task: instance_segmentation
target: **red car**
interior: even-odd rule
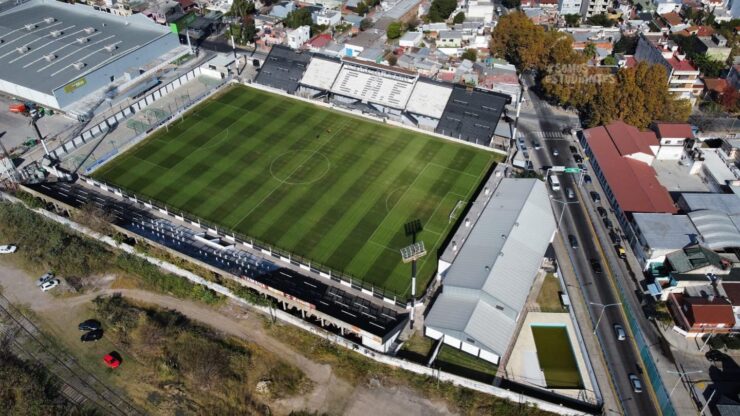
[[[106,354],[104,357],[104,361],[108,367],[112,368],[114,369],[119,367],[121,363],[121,360],[114,355],[118,355],[117,354],[111,353],[110,354]]]

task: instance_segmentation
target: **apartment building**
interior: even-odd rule
[[[694,93],[694,84],[698,79],[700,72],[697,68],[679,49],[678,45],[662,34],[648,34],[642,33],[640,37],[634,57],[636,62],[647,62],[653,64],[660,64],[665,67],[668,75],[669,91],[675,93],[681,98],[690,100],[693,104],[696,100]]]

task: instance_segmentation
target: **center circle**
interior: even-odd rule
[[[322,179],[329,171],[331,167],[331,163],[327,156],[322,153],[309,150],[300,150],[296,151],[289,151],[282,153],[274,158],[270,164],[270,173],[273,178],[285,184],[294,185],[302,185],[314,183]],[[293,178],[294,174],[316,158],[320,158],[321,162],[313,162],[323,164],[322,168],[313,169],[308,175],[302,178]],[[286,171],[280,172],[282,167],[287,167]]]

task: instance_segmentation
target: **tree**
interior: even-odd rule
[[[286,18],[284,22],[285,26],[291,29],[295,29],[301,26],[312,26],[312,18],[310,10],[307,8],[300,8],[289,13]]]
[[[732,85],[728,85],[724,90],[722,95],[719,101],[722,106],[724,110],[732,114],[737,114],[740,110],[740,94]]]
[[[441,22],[447,20],[451,14],[457,7],[457,0],[433,0],[429,10],[428,16],[431,22]]]
[[[391,54],[387,59],[388,62],[390,66],[395,66],[397,63],[398,58],[395,55]]]
[[[363,16],[367,13],[369,9],[367,5],[363,2],[359,2],[356,7],[355,10],[355,11],[359,16]]]
[[[567,14],[563,16],[567,27],[578,27],[580,23],[581,15],[577,14]]]
[[[502,0],[502,5],[507,8],[510,9],[514,9],[519,8],[521,4],[521,0]]]
[[[606,14],[602,13],[601,14],[593,15],[587,20],[589,24],[596,26],[610,27],[614,26],[615,22],[609,18]]]
[[[498,57],[503,58],[516,66],[519,71],[534,69],[541,66],[541,60],[545,50],[543,28],[534,24],[523,12],[516,12],[501,17],[492,34],[491,51]]]
[[[465,16],[464,12],[459,12],[454,16],[453,21],[454,24],[459,24],[464,22],[465,20]]]
[[[464,51],[461,57],[462,57],[463,60],[468,60],[472,62],[477,62],[478,52],[476,49],[471,48]]]
[[[360,25],[360,30],[363,31],[364,31],[372,27],[374,25],[373,24],[372,20],[368,18],[365,18],[361,20]]]
[[[585,46],[584,49],[584,55],[590,59],[592,59],[596,57],[597,53],[596,47],[594,43],[589,41]]]
[[[614,66],[618,64],[617,60],[614,56],[610,55],[606,57],[605,57],[603,61],[603,65],[610,66]]]
[[[230,9],[227,15],[238,17],[243,20],[249,15],[255,12],[255,6],[252,1],[244,0],[234,0]]]
[[[613,53],[622,53],[632,55],[635,53],[637,46],[639,40],[637,36],[623,36],[614,44]]]
[[[393,22],[388,25],[388,26],[386,30],[386,34],[389,40],[390,39],[396,39],[400,37],[402,33],[402,26],[400,22]]]

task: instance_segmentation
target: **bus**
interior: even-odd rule
[[[552,172],[549,176],[548,181],[549,179],[550,186],[553,191],[559,191],[561,188],[559,180],[557,176],[553,173]]]

